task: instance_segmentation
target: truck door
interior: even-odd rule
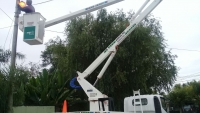
[[[161,105],[159,100],[157,96],[154,96],[154,101],[155,113],[162,113],[161,109]]]

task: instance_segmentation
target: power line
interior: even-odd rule
[[[200,80],[195,79],[192,79],[188,80],[177,81],[176,80],[174,84],[178,84],[183,83],[194,81],[194,80],[198,81]]]
[[[177,81],[180,81],[188,79],[193,79],[198,77],[199,79],[200,75],[193,75],[195,76],[184,78],[179,79],[178,77]]]
[[[190,79],[188,80],[183,80],[174,82],[177,83],[175,84],[181,83],[195,81],[193,80],[198,81],[200,81],[200,79]]]
[[[195,76],[198,74],[200,74],[200,72],[199,72],[197,73],[196,73],[188,75],[183,76],[179,76],[176,78],[181,78],[179,79],[183,78]]]
[[[9,18],[13,21],[11,17],[9,16],[8,15],[5,11],[2,11],[4,10],[0,8],[3,13]]]
[[[176,82],[188,81],[195,80],[199,79],[200,75],[200,74],[196,75],[195,75],[185,78],[178,79]]]
[[[46,31],[59,33],[63,33],[65,32],[61,32],[49,30],[44,30]]]
[[[200,50],[194,50],[184,49],[174,48],[170,48],[166,47],[169,49],[173,49],[186,51],[191,51],[200,52]]]
[[[13,38],[12,35],[13,37],[13,33],[14,29],[13,28],[12,34],[10,40],[9,47],[9,51],[11,47],[11,42]]]
[[[53,1],[54,0],[50,0],[46,1],[34,4],[32,5],[37,5],[42,4]]]
[[[5,49],[5,47],[8,37],[10,33],[10,29],[12,28],[13,20],[4,10],[0,8],[3,13],[9,18],[10,18],[12,22],[10,27],[9,28],[9,29],[6,39],[4,43],[3,49]]]
[[[199,79],[200,75],[196,75],[191,77],[185,78],[183,78],[176,81],[180,81],[188,79],[193,79],[197,77],[198,77]]]
[[[65,33],[63,32],[55,31],[51,30],[44,30],[46,31],[59,33]],[[14,26],[6,26],[8,27],[4,27],[0,28],[0,29],[4,29],[9,28]]]
[[[4,27],[0,28],[0,29],[4,29],[12,27],[13,26],[6,26],[8,27]]]
[[[10,33],[10,30],[12,27],[10,27],[5,41],[4,43],[4,47],[3,47],[5,50],[5,45],[7,41],[7,39]],[[12,26],[13,22],[12,20],[11,26]]]
[[[180,77],[181,76],[177,77],[177,79],[176,83],[179,83],[185,81],[190,81],[196,79],[197,79],[197,76],[199,79],[200,73],[200,72],[196,73],[184,76]]]

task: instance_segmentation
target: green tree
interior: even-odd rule
[[[14,77],[11,77],[10,75],[11,73],[10,68],[6,67],[0,70],[0,102],[0,112],[3,113],[7,113],[8,108],[9,110],[8,105],[9,98],[8,96],[11,92],[10,88],[11,84],[11,80],[13,83],[13,105],[16,106],[24,105],[24,87],[28,81],[28,76],[30,75],[28,69],[22,66],[16,66],[16,69],[13,71],[12,72],[14,73]]]
[[[199,105],[200,107],[200,95],[198,91],[199,91],[200,81],[199,82],[193,81],[185,84],[180,85],[182,84],[176,84],[172,90],[167,96],[169,98],[171,105],[175,107],[179,107],[180,108],[180,112],[181,112],[181,108],[185,105]]]
[[[0,65],[3,63],[8,63],[8,62],[11,57],[11,51],[9,50],[5,50],[1,48],[0,49]],[[26,56],[22,54],[18,52],[17,51],[16,56],[18,59],[24,59],[25,57]]]
[[[161,31],[161,26],[158,20],[150,15],[134,30],[120,46],[117,54],[108,68],[105,73],[103,77],[96,86],[101,92],[106,94],[109,96],[114,97],[117,110],[123,110],[123,101],[124,97],[132,95],[132,90],[136,90],[141,89],[141,93],[145,94],[146,93],[161,92],[159,91],[163,89],[169,91],[176,77],[177,72],[177,68],[174,64],[174,60],[176,56],[172,55],[170,52],[165,50],[166,44],[163,35]],[[55,40],[51,40],[47,45],[46,49],[41,55],[44,63],[52,65],[52,69],[59,69],[60,72],[71,78],[77,75],[73,75],[77,71],[83,72],[105,49],[128,25],[128,19],[130,19],[131,13],[127,16],[121,9],[114,13],[109,13],[104,9],[98,11],[96,19],[92,14],[88,14],[85,16],[75,18],[68,22],[65,30],[67,38],[63,41],[59,39]],[[96,78],[102,67],[105,62],[103,62],[87,79],[92,85],[96,79]],[[79,95],[84,98],[86,95]]]
[[[8,83],[10,86],[8,86],[10,90],[8,94],[9,99],[8,104],[10,111],[9,109],[9,113],[12,109],[13,101],[12,102],[13,98],[13,89],[12,85],[13,87],[12,81],[13,83],[14,76],[11,74],[14,74],[14,70],[13,72],[10,72],[8,73],[12,75],[8,75],[11,76],[7,79],[10,79]],[[1,48],[0,49],[0,66],[2,70],[2,64],[7,64],[8,63],[10,58],[11,58],[11,51],[9,50],[5,50]],[[24,59],[25,57],[26,56],[18,52],[16,54],[16,58],[20,59]]]
[[[0,96],[0,111],[1,113],[5,113],[7,111],[8,107],[7,105],[8,101],[7,94],[8,96],[8,91],[7,78],[2,72],[1,70],[0,73],[0,93],[1,91]]]
[[[194,98],[196,103],[200,106],[200,81],[196,82],[198,81],[194,81],[187,84],[191,85],[193,88],[194,94],[195,94],[193,98]]]
[[[30,106],[56,106],[56,108],[59,112],[59,108],[63,107],[62,106],[63,101],[66,100],[70,102],[70,105],[73,105],[73,101],[75,100],[79,100],[76,98],[72,98],[71,95],[74,91],[75,90],[71,90],[66,86],[66,82],[67,84],[69,80],[64,76],[55,71],[51,73],[48,72],[48,70],[44,69],[39,74],[37,77],[31,77],[25,87],[25,103],[23,104]]]

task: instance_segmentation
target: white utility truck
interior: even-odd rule
[[[134,96],[126,97],[124,100],[124,112],[135,112],[133,113],[137,112],[138,113],[138,112],[145,113],[167,113],[167,108],[165,100],[161,95],[141,95],[140,96],[139,91],[134,91]]]
[[[143,19],[157,7],[162,0],[153,0],[147,7],[147,4],[152,0],[146,0],[139,10],[137,11],[129,21],[129,26],[107,47],[85,71],[81,73],[77,71],[78,77],[75,77],[71,80],[70,85],[73,88],[79,89],[83,89],[87,96],[90,104],[90,112],[114,112],[114,106],[112,98],[108,97],[104,94],[102,94],[99,90],[95,88],[95,85],[98,81],[103,75],[106,70],[114,57],[117,51],[118,47],[122,42],[137,26]],[[19,18],[19,28],[24,34],[24,42],[29,43],[27,44],[34,45],[43,44],[44,30],[46,28],[54,25],[71,19],[76,17],[102,8],[125,0],[107,0],[73,13],[52,20],[45,23],[46,20],[39,12],[26,14]],[[166,113],[165,101],[163,97],[159,95],[140,95],[140,90],[134,91],[133,96],[127,97],[124,100],[124,112],[145,113]],[[88,82],[85,78],[89,76],[109,55],[109,57],[98,76],[97,75],[97,79],[93,85]],[[80,85],[81,86],[77,86],[73,83],[77,80]]]

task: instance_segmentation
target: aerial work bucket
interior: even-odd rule
[[[45,31],[45,22],[46,20],[40,13],[36,12],[34,13],[28,13],[23,15],[23,17],[20,17],[19,20],[19,24],[23,25],[23,27],[18,26],[21,28],[19,29],[23,31],[23,41],[29,44],[30,45],[36,45],[43,44],[43,39]]]

